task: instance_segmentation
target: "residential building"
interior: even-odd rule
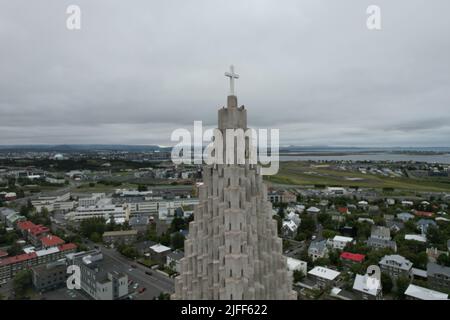
[[[334,249],[342,250],[349,244],[353,242],[353,238],[349,237],[341,236],[337,235],[332,239],[328,239],[327,241],[327,245]]]
[[[435,263],[428,263],[427,266],[427,273],[428,283],[434,288],[436,288],[441,289],[446,291],[450,291],[450,267],[443,266]]]
[[[353,286],[353,290],[357,296],[361,300],[382,300],[382,290],[381,281],[375,278],[368,275],[364,275],[356,274]]]
[[[320,258],[327,258],[328,256],[328,251],[327,242],[326,240],[323,240],[319,241],[312,241],[308,249],[308,254],[310,258],[314,261]]]
[[[168,247],[161,244],[157,244],[150,247],[148,252],[151,259],[161,264],[165,264],[167,260],[167,255],[171,253],[171,249]]]
[[[39,292],[43,292],[53,290],[66,285],[67,275],[67,265],[65,259],[61,259],[54,262],[37,266],[31,268],[32,272],[32,282],[35,290]]]
[[[138,232],[137,230],[124,230],[120,231],[114,231],[104,232],[103,237],[103,242],[109,244],[121,244],[130,245],[136,242],[137,238]]]
[[[183,257],[184,257],[184,253],[183,252],[179,250],[176,250],[168,254],[167,255],[166,266],[170,268],[178,273],[180,273],[181,269],[180,270],[181,265],[180,262]]]
[[[294,271],[298,271],[302,272],[302,274],[306,276],[307,274],[307,262],[293,258],[289,257],[287,257],[287,262],[288,270],[293,272]]]
[[[406,212],[401,213],[397,214],[397,219],[402,220],[400,221],[406,222],[412,219],[414,219],[414,215],[410,213]]]
[[[380,260],[379,265],[382,271],[388,274],[392,277],[397,278],[401,276],[407,277],[411,277],[412,262],[408,260],[402,256],[396,254],[392,255],[386,255]]]
[[[380,226],[372,226],[371,232],[371,236],[368,238],[367,243],[368,246],[376,249],[389,248],[393,250],[395,252],[397,251],[397,247],[396,242],[391,240],[390,229],[386,227]]]
[[[420,219],[416,224],[418,229],[420,230],[422,234],[427,234],[429,228],[432,227],[437,227],[437,223],[433,220],[429,219]]]
[[[324,289],[328,287],[332,287],[336,285],[340,275],[340,272],[330,269],[325,267],[317,266],[308,272],[308,276],[316,281],[316,285],[320,288]]]
[[[76,245],[71,243],[60,245],[60,246],[42,250],[35,251],[31,250],[30,252],[11,257],[8,257],[0,260],[0,284],[4,283],[13,278],[17,272],[26,269],[43,264],[50,263],[65,257],[65,255],[76,251]]]
[[[405,293],[406,299],[411,300],[448,300],[448,294],[447,294],[426,288],[421,287],[413,284],[410,284],[406,290]]]
[[[104,260],[103,255],[100,250],[91,250],[91,251],[75,253],[68,256],[68,261],[70,264],[79,266],[81,274],[81,289],[85,291],[91,297],[96,300],[114,300],[122,298],[128,294],[128,277],[126,274],[116,271],[114,263],[110,262]]]
[[[340,255],[340,259],[343,263],[348,265],[355,264],[355,263],[359,264],[363,262],[365,258],[365,255],[363,254],[359,254],[347,252],[342,252]]]
[[[283,220],[282,225],[281,232],[283,236],[284,237],[289,238],[293,238],[296,236],[298,227],[296,223],[294,221],[290,220]]]

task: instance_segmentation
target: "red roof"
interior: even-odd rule
[[[65,251],[75,249],[78,247],[73,243],[66,243],[68,244],[63,244],[59,246],[58,247],[60,251]]]
[[[415,215],[418,216],[427,217],[431,217],[433,216],[433,212],[421,211],[415,211]]]
[[[338,207],[338,211],[343,214],[347,214],[348,212],[348,208],[346,207]]]
[[[50,230],[49,228],[42,225],[36,225],[35,227],[30,229],[29,231],[32,235],[36,236],[43,233],[51,231]]]
[[[350,260],[356,262],[361,262],[365,259],[365,255],[361,254],[357,254],[348,252],[342,252],[340,256],[341,259]]]
[[[37,254],[34,252],[30,253],[21,254],[16,256],[15,256],[7,258],[0,260],[0,266],[5,265],[22,262],[28,260],[30,260],[37,257]]]
[[[46,247],[51,247],[60,245],[64,244],[64,240],[56,236],[52,235],[49,235],[42,237],[40,240],[43,246]]]
[[[17,227],[21,230],[24,231],[29,230],[35,227],[36,227],[36,225],[30,221],[26,220],[28,221],[21,221],[17,223]]]

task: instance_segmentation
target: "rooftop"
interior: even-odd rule
[[[365,255],[361,254],[357,254],[348,252],[342,252],[340,256],[341,259],[350,260],[356,262],[361,262],[365,259]]]
[[[416,285],[410,284],[405,292],[405,295],[413,297],[422,300],[448,300],[448,294],[443,293],[429,289],[421,287]]]
[[[340,274],[340,272],[330,269],[323,267],[317,266],[308,272],[308,274],[318,277],[328,280],[333,280],[337,278]]]

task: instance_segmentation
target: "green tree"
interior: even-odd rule
[[[383,273],[382,272],[381,277],[382,290],[384,294],[389,294],[392,290],[393,286],[393,282],[392,279],[389,274]]]
[[[139,192],[143,192],[148,191],[148,190],[147,186],[143,185],[138,185],[138,190]]]
[[[173,249],[183,249],[184,247],[185,236],[181,233],[180,232],[176,232],[172,237],[171,240],[171,245]]]
[[[404,294],[406,290],[410,283],[410,279],[406,277],[402,276],[401,276],[397,279],[396,283],[396,287],[395,294],[397,298],[398,299],[402,299],[404,298]]]
[[[17,273],[14,278],[13,283],[13,287],[15,292],[16,298],[20,298],[19,299],[24,297],[28,289],[31,288],[32,282],[32,275],[31,270],[22,270]]]

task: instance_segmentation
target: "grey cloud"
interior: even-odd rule
[[[194,120],[203,120],[207,126],[215,125],[218,108],[224,105],[228,88],[223,73],[232,62],[241,76],[237,84],[239,102],[248,108],[250,125],[257,127],[275,127],[281,129],[282,144],[375,145],[401,145],[448,146],[450,86],[450,22],[448,18],[450,3],[445,0],[427,2],[416,0],[376,1],[382,10],[382,31],[368,31],[365,26],[366,9],[373,1],[360,0],[326,1],[269,0],[223,1],[216,0],[168,1],[73,0],[55,1],[0,0],[0,144],[29,143],[168,143],[173,129],[179,127],[191,127]],[[65,9],[70,4],[78,4],[82,11],[82,30],[69,32],[65,27]]]

